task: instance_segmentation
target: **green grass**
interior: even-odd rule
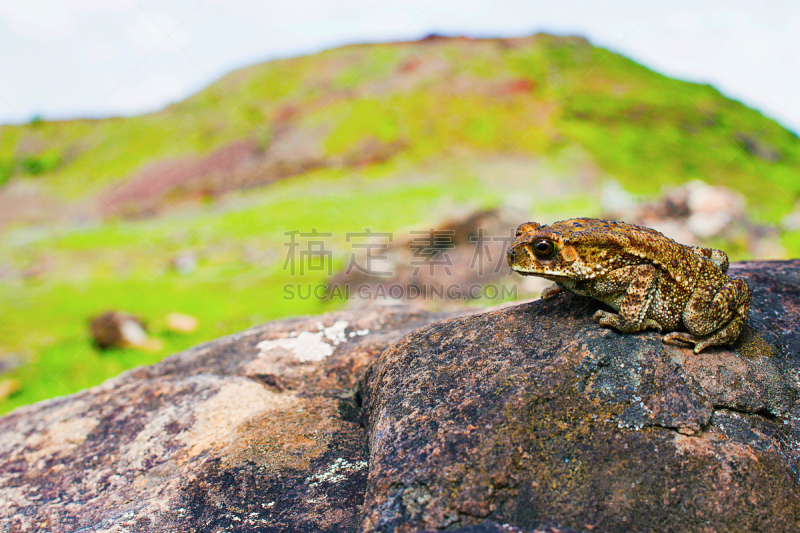
[[[332,133],[328,137],[326,144],[328,154],[336,154],[341,153],[362,140],[371,137],[386,143],[396,140],[398,135],[398,128],[396,111],[375,100],[367,99],[354,102],[347,110],[347,114]]]
[[[289,301],[279,298],[285,279],[283,275],[248,272],[235,275],[231,272],[210,277],[206,275],[185,279],[171,272],[160,275],[134,276],[124,281],[111,277],[73,284],[55,283],[33,289],[25,287],[24,296],[28,301],[26,308],[13,310],[14,317],[4,320],[7,338],[18,339],[36,353],[36,362],[22,367],[10,375],[22,384],[22,392],[1,403],[0,408],[3,412],[36,400],[70,393],[95,384],[130,367],[157,362],[166,354],[182,350],[200,342],[235,332],[260,322],[289,315],[322,312],[326,307],[319,301]],[[163,342],[163,349],[151,352],[135,349],[99,352],[88,342],[86,318],[103,311],[106,306],[123,309],[149,320],[152,335]],[[198,318],[201,326],[195,333],[188,335],[169,333],[163,322],[163,316],[174,311],[188,313]],[[2,296],[13,298],[23,296],[12,290]],[[3,316],[11,311],[4,305]],[[37,321],[32,328],[30,321]]]
[[[787,232],[783,236],[782,241],[782,245],[788,250],[790,250],[790,257],[796,258],[800,258],[800,231]]]

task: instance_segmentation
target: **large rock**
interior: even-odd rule
[[[339,313],[318,317],[275,322],[177,354],[156,365],[135,369],[92,389],[18,409],[0,420],[0,531],[88,532],[93,531],[201,532],[224,531],[354,531],[366,484],[368,454],[366,432],[358,423],[358,409],[353,400],[353,389],[366,366],[391,343],[406,333],[437,318],[405,307]]]
[[[447,318],[402,307],[375,308],[272,323],[183,352],[150,367],[138,368],[93,389],[19,409],[0,419],[0,531],[94,532],[431,531],[444,528],[463,533],[556,533],[634,531],[796,531],[800,525],[800,431],[797,381],[800,359],[800,262],[734,264],[732,272],[746,277],[754,291],[751,315],[743,337],[733,348],[713,348],[695,356],[689,347],[664,345],[656,333],[629,335],[599,328],[590,318],[601,304],[569,294],[477,315]]]
[[[663,344],[657,332],[631,335],[600,328],[590,319],[601,303],[569,294],[498,311],[441,322],[416,331],[382,354],[369,371],[363,387],[363,412],[370,438],[370,470],[361,531],[420,531],[475,525],[488,532],[504,523],[525,530],[553,527],[595,532],[662,531],[797,531],[800,527],[800,411],[797,400],[800,357],[800,262],[737,264],[730,273],[747,277],[754,293],[748,328],[734,347],[710,349],[696,356],[690,348]]]

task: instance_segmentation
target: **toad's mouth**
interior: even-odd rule
[[[512,267],[513,270],[518,273],[524,275],[542,277],[554,281],[558,281],[567,279],[571,279],[571,277],[566,275],[562,272],[557,272],[546,269],[538,268],[540,269],[528,269],[520,267]]]

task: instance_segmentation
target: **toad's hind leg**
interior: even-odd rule
[[[710,346],[731,344],[739,337],[749,311],[751,293],[746,281],[740,278],[733,278],[715,293],[711,290],[699,291],[694,294],[687,305],[683,315],[683,322],[690,333],[680,332],[673,332],[663,337],[664,341],[678,340],[696,345],[693,352],[697,353]]]
[[[723,251],[715,249],[696,246],[692,246],[691,250],[696,254],[707,259],[720,268],[723,273],[727,272],[729,265],[729,260],[727,254]]]

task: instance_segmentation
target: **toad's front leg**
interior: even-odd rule
[[[620,313],[616,314],[599,309],[592,318],[603,327],[610,327],[629,334],[650,328],[661,331],[661,326],[658,322],[645,317],[655,294],[658,284],[657,270],[651,265],[637,265],[618,269],[610,273],[602,282],[597,284],[597,290],[609,295],[616,294],[620,295],[617,299],[604,297],[603,293],[593,297],[610,303]]]

